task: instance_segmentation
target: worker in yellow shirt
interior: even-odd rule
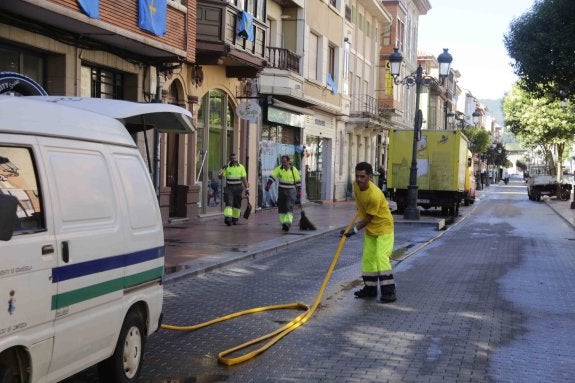
[[[281,155],[281,164],[273,170],[265,186],[265,190],[269,191],[272,184],[277,181],[279,182],[278,187],[278,208],[279,220],[282,226],[283,231],[288,232],[293,221],[293,208],[297,197],[299,200],[301,197],[301,180],[299,170],[292,166],[289,155]]]
[[[242,190],[242,183],[245,188],[246,197],[249,196],[249,185],[247,181],[247,175],[244,166],[237,161],[236,153],[232,153],[229,157],[229,161],[227,165],[223,167],[219,174],[219,178],[225,178],[224,199],[225,208],[224,209],[224,221],[227,226],[236,225],[239,219],[241,212]]]
[[[355,181],[353,186],[356,205],[360,219],[346,234],[343,230],[341,234],[349,237],[356,234],[360,230],[365,228],[362,262],[362,275],[364,287],[353,294],[358,298],[364,298],[377,297],[377,286],[379,285],[381,294],[379,302],[384,303],[394,302],[396,298],[396,288],[390,260],[394,244],[394,221],[387,201],[381,189],[371,181],[373,174],[372,165],[366,162],[359,162],[355,168]]]

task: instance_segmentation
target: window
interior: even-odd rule
[[[36,170],[32,153],[29,148],[17,147],[0,146],[0,194],[12,195],[18,199],[17,213],[18,221],[15,230],[15,234],[21,234],[28,233],[32,231],[40,231],[46,229],[44,211],[36,175]]]
[[[318,49],[319,37],[311,32],[309,38],[308,73],[308,78],[312,80],[318,80],[318,67],[317,63],[318,57]]]
[[[123,74],[114,71],[97,68],[82,66],[81,71],[81,97],[89,97],[109,99],[124,99],[124,78]]]
[[[331,76],[334,81],[336,80],[335,75],[335,48],[333,45],[329,45],[328,48],[328,58],[327,56],[328,62],[328,73],[332,75]]]
[[[250,13],[254,17],[262,21],[266,21],[266,4],[265,0],[230,0],[228,1],[239,9]]]
[[[399,50],[400,52],[404,52],[404,48],[405,28],[404,24],[401,20],[397,20],[396,40],[395,45]]]
[[[46,64],[46,56],[32,51],[23,50],[19,48],[8,46],[0,46],[0,71],[7,71],[20,73],[32,79],[44,87],[45,83],[45,79],[44,72]]]

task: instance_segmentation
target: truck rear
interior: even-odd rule
[[[417,177],[418,195],[417,204],[425,209],[436,208],[441,208],[443,214],[457,215],[460,202],[475,193],[469,190],[471,186],[469,180],[470,168],[472,164],[471,154],[468,150],[468,139],[458,130],[450,131],[422,130],[417,146]],[[397,203],[397,210],[401,213],[407,205],[407,194],[412,156],[413,135],[414,131],[410,129],[398,129],[390,131],[390,148],[388,160],[388,188],[391,199]]]

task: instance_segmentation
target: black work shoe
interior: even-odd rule
[[[238,221],[237,219],[232,219],[232,223],[233,225],[237,225]]]
[[[231,218],[229,217],[225,217],[225,221],[224,219],[226,225],[230,226],[231,224]]]
[[[283,225],[282,223],[282,231],[288,232],[289,231],[289,227],[288,224],[284,223]]]
[[[377,287],[375,286],[364,286],[363,288],[354,292],[355,297],[358,298],[370,298],[377,297]]]
[[[391,293],[387,294],[383,294],[378,301],[381,303],[388,303],[395,302],[397,298],[395,293]]]

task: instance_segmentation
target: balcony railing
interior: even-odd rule
[[[268,47],[268,66],[274,68],[283,70],[287,70],[299,73],[299,68],[300,56],[284,48]]]
[[[350,115],[355,116],[361,116],[365,117],[372,116],[377,116],[379,108],[378,104],[377,99],[371,96],[367,95],[351,95]]]

